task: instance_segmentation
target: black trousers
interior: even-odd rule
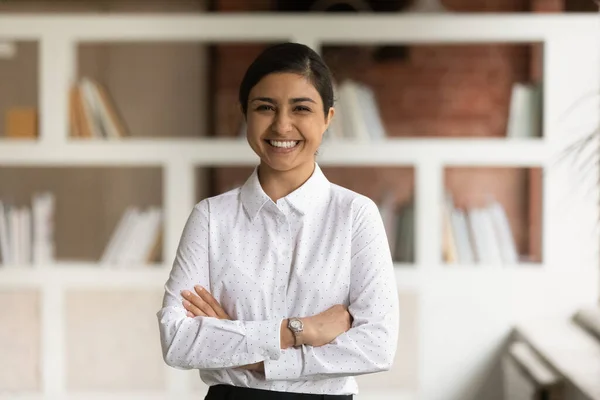
[[[230,385],[216,385],[210,387],[205,400],[318,400],[353,400],[353,395],[330,395],[310,394],[286,392],[280,392],[257,389],[232,386]]]

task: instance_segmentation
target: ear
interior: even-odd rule
[[[326,131],[330,124],[334,116],[335,112],[335,111],[334,107],[330,107],[329,110],[329,111],[325,119],[325,131]]]

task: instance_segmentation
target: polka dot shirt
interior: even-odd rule
[[[202,380],[209,385],[223,384],[277,391],[323,394],[358,394],[358,388],[354,376],[388,370],[395,356],[399,321],[397,291],[392,261],[383,223],[376,204],[369,198],[329,182],[316,163],[313,175],[300,187],[275,203],[266,195],[259,182],[256,168],[243,186],[220,195],[202,200],[193,209],[185,225],[165,291],[162,308],[157,313],[164,359],[168,365],[181,369],[198,369]],[[345,304],[353,317],[353,327],[325,346],[313,347],[308,345],[282,350],[280,343],[280,326],[283,319],[316,315],[337,304]],[[210,291],[232,320],[223,320],[207,317],[186,317],[181,290],[193,290],[194,285],[200,285]],[[263,361],[265,374],[234,368]]]

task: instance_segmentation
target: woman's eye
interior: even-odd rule
[[[258,111],[269,111],[274,110],[273,106],[265,104],[261,104],[263,105],[259,105],[256,109]]]

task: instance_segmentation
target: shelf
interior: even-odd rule
[[[52,266],[0,266],[0,287],[30,286],[34,287],[57,284],[72,287],[104,287],[108,288],[129,287],[162,287],[168,278],[170,269],[161,264],[143,265],[122,268],[91,263],[58,263]]]
[[[142,265],[122,268],[91,263],[77,262],[61,262],[53,265],[43,266],[0,266],[0,288],[29,287],[42,287],[48,285],[57,285],[75,288],[80,287],[121,288],[125,287],[144,288],[162,288],[169,276],[171,266],[162,264]],[[522,264],[511,266],[449,266],[443,265],[427,267],[418,266],[413,264],[394,263],[394,273],[400,290],[416,290],[429,279],[436,279],[456,277],[456,279],[486,277],[490,274],[494,276],[538,276],[546,271],[546,267],[540,264]]]
[[[255,165],[258,159],[245,140],[231,139],[130,139],[119,141],[74,141],[62,144],[48,143],[18,143],[14,141],[0,142],[0,164],[10,165],[157,165],[172,162],[184,162],[202,166],[231,166]],[[473,164],[484,165],[506,165],[523,166],[542,165],[549,161],[550,149],[544,140],[468,139],[445,138],[417,139],[395,138],[379,142],[359,142],[343,141],[323,143],[317,160],[323,165],[340,166],[358,165],[404,165],[417,164],[425,159],[437,160],[441,163],[457,165]]]
[[[200,15],[152,15],[138,16],[127,14],[101,15],[91,15],[83,13],[69,13],[46,16],[40,15],[4,14],[0,16],[0,36],[19,37],[25,39],[36,39],[58,32],[66,39],[90,41],[107,40],[115,41],[146,40],[265,41],[278,37],[284,39],[303,37],[318,38],[322,41],[341,43],[395,42],[403,40],[418,42],[443,41],[452,42],[528,41],[552,37],[563,37],[575,34],[592,34],[598,29],[599,21],[595,14],[556,14],[552,15],[516,13],[494,14],[470,13],[459,13],[447,15],[377,15],[344,16],[318,15],[277,15],[276,19],[272,13],[254,13],[250,15],[238,13],[224,14],[207,13]],[[308,23],[312,29],[305,29]]]

